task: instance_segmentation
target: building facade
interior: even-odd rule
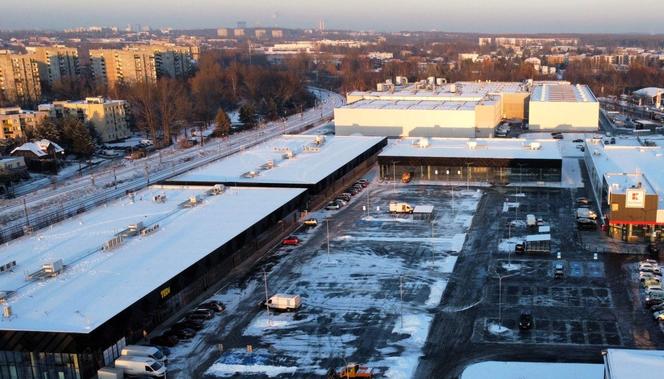
[[[127,121],[126,111],[127,103],[123,100],[110,100],[99,97],[89,97],[84,100],[78,101],[63,101],[40,105],[38,110],[48,113],[50,117],[59,118],[67,116],[71,116],[75,117],[84,123],[90,123],[93,127],[97,135],[102,143],[123,139],[129,137],[131,133]]]
[[[146,45],[130,47],[125,49],[102,49],[90,50],[90,64],[94,79],[98,84],[110,87],[114,87],[122,83],[151,83],[162,77],[183,78],[193,70],[193,55],[192,48],[164,45]]]
[[[70,48],[63,46],[57,45],[48,47],[29,47],[28,50],[29,53],[37,63],[39,70],[40,79],[42,84],[46,84],[50,86],[56,85],[66,80],[79,80],[80,70],[78,52],[77,48]]]
[[[29,103],[36,102],[41,98],[41,88],[38,65],[33,56],[26,54],[13,54],[5,52],[0,54],[0,97],[9,102]]]
[[[47,115],[43,112],[37,112],[28,110],[24,110],[19,107],[13,107],[9,108],[0,108],[0,140],[9,139],[20,139],[25,137],[25,131],[36,127]]]

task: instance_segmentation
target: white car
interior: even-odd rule
[[[640,267],[640,272],[643,273],[652,273],[656,275],[660,275],[661,277],[661,269],[657,266],[644,266]]]
[[[662,311],[657,311],[653,313],[653,318],[657,321],[664,321],[664,310]]]
[[[331,202],[330,204],[329,202],[325,208],[327,210],[336,210],[340,209],[340,205],[336,202]]]
[[[664,289],[663,289],[660,287],[656,288],[650,288],[645,290],[646,297],[647,296],[660,296],[664,297]]]

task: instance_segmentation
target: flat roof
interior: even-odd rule
[[[475,139],[469,138],[404,138],[392,142],[378,155],[382,157],[429,157],[452,158],[492,158],[515,159],[539,159],[562,160],[558,141],[554,139],[543,139],[529,140],[523,139],[479,138]],[[428,143],[428,147],[420,147],[420,142]]]
[[[644,378],[650,377],[655,373],[662,373],[664,370],[664,350],[647,350],[625,349],[607,349],[607,353],[605,357],[605,365],[608,375],[607,379],[621,379]]]
[[[455,83],[449,83],[429,89],[418,88],[418,83],[410,83],[405,86],[398,86],[392,91],[354,91],[349,94],[351,96],[361,96],[368,100],[372,98],[377,98],[389,100],[421,100],[444,101],[478,101],[488,95],[498,95],[502,93],[523,93],[528,92],[524,83],[520,82],[457,82]]]
[[[384,140],[384,137],[344,136],[324,136],[324,142],[318,145],[314,142],[320,136],[310,135],[285,135],[224,158],[200,168],[170,179],[171,182],[233,183],[292,184],[307,185],[316,184],[343,166]],[[292,153],[292,158],[287,157]]]
[[[469,101],[453,101],[449,100],[443,101],[421,100],[386,100],[382,99],[378,100],[370,99],[360,100],[347,105],[341,108],[352,109],[384,109],[407,110],[439,110],[437,111],[462,110],[473,111],[477,105],[492,105],[497,103],[497,99],[489,98],[485,100]]]
[[[532,90],[530,100],[532,102],[571,102],[576,103],[597,102],[597,100],[588,86],[578,84],[574,85],[561,83],[561,84],[546,83],[546,84],[535,85]]]
[[[269,188],[228,187],[222,195],[205,197],[208,187],[157,186],[138,191],[132,198],[126,197],[0,246],[1,264],[17,261],[13,271],[0,273],[0,291],[16,291],[6,301],[12,309],[13,317],[0,319],[0,330],[84,333],[89,333],[139,300],[305,191],[298,188]],[[158,230],[152,234],[128,238],[112,251],[101,251],[101,246],[130,225],[143,221],[144,226],[159,225]],[[40,269],[45,264],[62,258],[65,268],[61,274],[53,278],[31,281],[25,279],[27,275]],[[202,196],[202,204],[186,209],[178,205],[196,195]],[[153,195],[166,195],[166,201],[161,203],[153,201]]]
[[[640,183],[647,194],[657,194],[659,198],[658,209],[664,209],[664,169],[664,148],[659,146],[632,146],[625,144],[605,145],[601,139],[586,139],[587,152],[598,175],[604,178],[610,188],[607,189],[613,193],[624,193],[626,189],[636,186]]]

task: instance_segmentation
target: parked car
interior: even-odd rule
[[[169,335],[175,336],[176,337],[180,340],[185,340],[193,338],[196,334],[196,331],[192,329],[188,328],[182,328],[180,329],[171,329],[166,333]]]
[[[658,261],[653,259],[645,259],[640,262],[640,264],[657,265],[658,263]]]
[[[210,318],[207,314],[199,313],[191,313],[186,316],[185,320],[190,321],[195,321],[204,322],[210,319],[211,317]]]
[[[657,321],[664,321],[664,311],[657,311],[653,313],[653,318]]]
[[[338,203],[334,202],[331,202],[327,204],[325,208],[327,210],[336,210],[340,209],[340,205]]]
[[[358,184],[365,188],[366,188],[369,184],[368,180],[362,179],[359,180],[355,183]]]
[[[311,218],[304,220],[303,224],[308,227],[314,227],[318,225],[318,220],[314,218]]]
[[[576,220],[577,224],[577,228],[580,230],[595,230],[597,227],[597,223],[596,221],[589,218],[580,218]]]
[[[360,191],[359,189],[352,187],[350,187],[345,191],[351,194],[353,196],[357,195]]]
[[[562,279],[564,276],[564,272],[565,270],[564,265],[562,262],[558,262],[554,264],[554,278],[557,279]]]
[[[650,272],[659,275],[661,275],[661,269],[657,266],[642,266],[639,268],[640,272]]]
[[[576,143],[583,143],[583,139],[575,139],[571,142]]]
[[[213,311],[219,313],[219,312],[223,312],[225,310],[225,306],[222,302],[214,300],[211,300],[206,302],[199,305],[199,308],[212,310]]]
[[[664,311],[664,303],[656,305],[654,305],[649,309],[654,312],[659,311]]]
[[[642,287],[646,289],[656,287],[661,288],[661,282],[659,278],[656,278],[652,277],[654,278],[649,278],[645,280],[642,280],[641,283]]]
[[[588,198],[584,197],[580,197],[576,199],[576,201],[578,205],[588,205],[590,204],[590,200]]]
[[[522,330],[528,330],[532,328],[534,322],[532,314],[530,311],[522,311],[519,318],[519,328]]]
[[[296,236],[288,236],[282,241],[282,245],[297,245],[300,243],[300,239]]]
[[[150,343],[157,346],[161,346],[172,347],[176,346],[179,341],[179,339],[174,335],[165,333],[161,335],[154,337],[150,339]]]
[[[520,243],[515,245],[515,253],[517,254],[521,254],[525,253],[525,245],[522,243]]]
[[[348,202],[342,198],[337,197],[333,200],[336,202],[341,206],[345,206]]]
[[[644,300],[644,304],[646,308],[649,308],[655,305],[664,304],[664,296],[646,296]]]
[[[337,198],[341,198],[348,202],[352,199],[352,195],[349,193],[345,192],[337,196]]]
[[[552,136],[552,138],[558,140],[562,140],[564,138],[562,134],[556,134]]]
[[[652,279],[656,279],[661,281],[661,275],[657,275],[653,273],[647,272],[642,272],[639,274],[639,278],[641,282],[643,282]]]
[[[185,319],[175,324],[170,328],[173,329],[180,329],[187,328],[192,329],[196,331],[203,329],[204,325],[203,320]]]
[[[200,315],[206,317],[206,319],[210,319],[214,317],[215,313],[213,310],[202,308],[199,307],[192,311],[187,314],[190,315]]]
[[[664,289],[660,288],[662,287],[657,287],[655,288],[647,288],[645,291],[646,296],[659,296],[664,298]]]
[[[365,188],[364,187],[362,184],[356,183],[351,187],[354,188],[355,188],[361,191]]]

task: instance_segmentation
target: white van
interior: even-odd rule
[[[167,359],[161,350],[156,347],[151,346],[131,345],[126,345],[121,351],[121,356],[131,356],[148,357],[153,359],[161,363],[166,363]]]
[[[165,377],[166,373],[166,367],[161,363],[151,358],[146,357],[128,356],[121,356],[115,360],[115,368],[123,368],[125,375],[136,375],[158,377]]]
[[[267,307],[274,310],[288,311],[297,310],[301,305],[301,297],[298,295],[277,294],[267,299]]]

